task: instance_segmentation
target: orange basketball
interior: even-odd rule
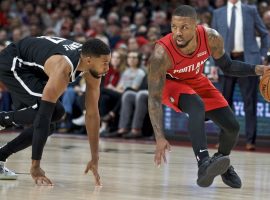
[[[268,73],[264,73],[264,74],[261,78],[259,85],[259,89],[261,94],[266,101],[270,102],[270,72],[266,72]]]

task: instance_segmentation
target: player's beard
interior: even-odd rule
[[[97,71],[90,69],[89,71],[93,77],[97,79],[101,78],[101,77],[98,73]]]

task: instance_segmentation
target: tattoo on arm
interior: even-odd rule
[[[157,44],[155,47],[153,54],[151,56],[148,68],[149,72],[148,77],[149,99],[148,100],[149,113],[156,139],[165,137],[164,136],[163,129],[163,120],[162,99],[162,93],[166,78],[166,73],[167,69],[171,66],[171,64],[167,54],[163,48],[163,47]]]
[[[216,30],[209,28],[207,28],[206,31],[208,39],[208,43],[211,51],[211,54],[214,59],[218,59],[223,56],[225,52],[224,47],[224,42],[222,37]]]

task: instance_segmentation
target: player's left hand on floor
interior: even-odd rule
[[[100,179],[100,177],[98,171],[98,161],[91,160],[90,163],[89,161],[85,170],[85,174],[86,174],[90,171],[88,170],[91,170],[95,178],[95,182],[96,186],[102,186]]]
[[[43,170],[39,167],[33,167],[30,169],[30,173],[36,184],[40,186],[42,185],[47,186],[52,186],[53,184],[50,179],[45,176],[45,174],[44,170]]]

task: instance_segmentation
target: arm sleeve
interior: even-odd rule
[[[48,101],[41,100],[40,106],[35,118],[33,126],[34,128],[32,143],[32,159],[35,160],[41,160],[43,150],[50,132],[50,125],[52,117],[55,107],[56,104]]]
[[[239,77],[254,76],[259,76],[255,73],[255,69],[256,65],[254,65],[243,62],[236,60],[232,60],[225,52],[224,54],[221,58],[217,59],[214,59],[216,65],[221,68],[221,69],[225,75],[227,75]]]

